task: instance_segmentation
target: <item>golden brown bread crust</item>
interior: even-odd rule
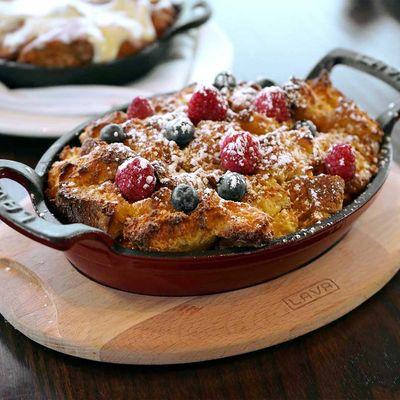
[[[377,122],[372,119],[364,112],[351,100],[347,98],[337,89],[332,84],[328,74],[324,72],[319,78],[305,82],[298,79],[293,79],[285,88],[288,93],[292,98],[294,106],[294,118],[298,120],[305,119],[311,119],[315,124],[320,132],[342,131],[350,135],[355,135],[370,145],[378,143],[382,136],[382,132]],[[377,153],[379,146],[375,146]]]
[[[183,149],[164,137],[163,130],[167,121],[186,114],[188,101],[194,90],[193,85],[171,95],[155,97],[150,100],[157,114],[144,120],[128,119],[124,112],[114,112],[88,125],[80,136],[81,146],[73,148],[67,146],[49,172],[47,193],[58,214],[68,221],[85,223],[103,229],[127,247],[148,251],[186,251],[221,246],[263,246],[273,238],[288,234],[317,223],[341,210],[344,204],[363,190],[377,170],[377,157],[382,133],[377,123],[334,88],[325,75],[318,79],[306,82],[294,80],[286,88],[293,101],[292,120],[281,123],[254,112],[251,105],[260,88],[256,85],[242,84],[224,94],[229,102],[230,110],[226,121],[201,121],[196,127],[194,139]],[[226,201],[220,198],[215,190],[218,180],[224,172],[219,159],[219,142],[226,132],[243,130],[245,126],[258,137],[263,157],[254,175],[246,175],[247,192],[241,202]],[[134,154],[149,159],[154,168],[157,180],[156,190],[150,198],[131,203],[124,199],[114,182],[117,167]],[[356,158],[356,175],[346,184],[340,176],[325,175],[323,161],[331,146],[342,143],[352,144]],[[191,213],[187,214],[174,210],[171,201],[171,192],[179,183],[188,183],[197,189],[200,199],[199,206]],[[128,137],[123,143],[107,144],[99,139],[101,128],[110,123],[120,123]],[[313,120],[319,131],[314,137],[307,128],[294,129],[294,122],[300,118]]]
[[[269,218],[263,213],[245,203],[241,204],[230,201],[225,201],[218,196],[215,191],[209,189],[202,193],[200,204],[193,213],[187,214],[174,210],[170,203],[171,189],[163,188],[149,200],[140,205],[140,212],[137,217],[129,217],[124,227],[122,243],[126,246],[142,250],[165,251],[174,251],[179,252],[207,248],[217,240],[223,241],[224,245],[237,246],[247,246],[251,243],[255,246],[263,245],[272,238]]]
[[[115,238],[122,236],[122,242],[127,246],[146,250],[167,251],[185,251],[205,247],[213,243],[217,238],[228,240],[236,245],[263,244],[272,237],[269,216],[245,203],[237,203],[220,199],[214,190],[210,190],[207,176],[200,171],[196,174],[172,174],[164,170],[164,166],[154,163],[162,187],[150,198],[131,204],[123,198],[113,182],[118,166],[135,153],[130,148],[119,143],[108,145],[101,143],[85,156],[72,156],[70,149],[66,150],[70,157],[53,164],[48,176],[48,195],[54,203],[59,213],[69,221],[81,222],[106,230]],[[174,210],[170,202],[171,190],[178,183],[194,183],[202,192],[200,206],[190,215]]]
[[[22,48],[17,58],[17,62],[32,64],[39,66],[53,68],[76,67],[86,65],[90,63],[93,57],[93,48],[89,41],[85,39],[77,39],[69,43],[67,43],[57,40],[49,41],[43,46],[38,46],[34,40]]]
[[[295,105],[293,112],[295,119],[311,119],[317,127],[320,133],[315,140],[314,148],[315,170],[321,170],[320,165],[325,155],[331,146],[336,143],[347,143],[352,145],[355,150],[357,169],[357,173],[352,180],[346,183],[346,192],[345,197],[347,201],[363,189],[377,171],[377,158],[383,133],[376,121],[371,118],[364,112],[351,100],[347,98],[338,90],[332,84],[327,73],[323,73],[319,79],[315,79],[305,83],[295,78],[286,88]]]

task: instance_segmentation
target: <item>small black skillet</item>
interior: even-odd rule
[[[61,68],[48,68],[0,59],[0,81],[10,88],[53,86],[72,84],[92,84],[119,85],[127,83],[136,79],[143,75],[163,60],[167,53],[172,38],[178,34],[200,26],[207,22],[211,15],[211,10],[207,2],[202,0],[188,0],[177,6],[178,14],[174,23],[162,37],[136,54],[112,61],[103,63],[94,63],[83,67]]]

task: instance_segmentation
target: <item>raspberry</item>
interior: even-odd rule
[[[325,165],[327,173],[331,175],[337,175],[341,177],[346,181],[348,181],[354,176],[356,169],[356,161],[354,152],[352,146],[345,144],[340,144],[332,147],[325,159]]]
[[[188,115],[190,119],[195,125],[202,120],[207,120],[220,121],[226,118],[228,107],[226,99],[213,87],[203,87],[193,93],[188,105]]]
[[[220,144],[221,150],[220,154],[221,164],[227,170],[244,174],[250,174],[254,172],[258,163],[261,159],[261,151],[259,142],[249,132],[233,132],[224,136]]]
[[[132,202],[144,199],[151,196],[155,189],[156,179],[153,167],[148,160],[138,156],[128,159],[118,168],[115,179],[115,182],[125,199]]]
[[[144,119],[154,114],[154,110],[149,100],[141,96],[136,96],[132,101],[128,108],[127,113],[128,118],[131,119],[133,118]]]
[[[280,87],[274,86],[264,88],[264,89],[259,92],[254,102],[254,106],[256,111],[269,117],[274,118],[279,122],[287,121],[290,117],[290,113],[288,105],[288,100],[284,91]]]

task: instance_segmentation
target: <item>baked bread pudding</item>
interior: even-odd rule
[[[104,230],[123,246],[144,251],[169,252],[182,252],[220,247],[258,247],[268,245],[272,239],[286,235],[318,223],[339,211],[363,190],[377,171],[379,150],[383,133],[377,123],[332,85],[327,73],[313,80],[292,79],[282,87],[272,86],[263,88],[253,83],[238,83],[232,74],[220,73],[212,86],[192,85],[174,94],[134,99],[126,112],[117,111],[98,119],[84,128],[79,137],[80,145],[74,147],[66,146],[48,173],[47,195],[57,215],[65,222],[81,222]]]
[[[41,1],[25,0],[0,0],[0,58],[50,68],[78,67],[94,63],[106,62],[137,53],[163,35],[176,19],[177,10],[170,0],[45,0]]]

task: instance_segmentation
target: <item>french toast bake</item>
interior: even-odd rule
[[[176,19],[177,9],[170,0],[48,0],[35,2],[30,0],[12,0],[10,1],[0,1],[0,58],[50,68],[78,67],[94,63],[106,62],[137,53],[163,35]]]
[[[379,150],[383,133],[377,123],[333,86],[325,73],[316,79],[307,81],[292,79],[285,85],[262,88],[255,83],[238,83],[230,73],[220,73],[212,86],[191,85],[174,94],[134,99],[126,112],[113,112],[89,124],[79,136],[80,145],[74,147],[66,146],[48,173],[47,196],[56,214],[65,222],[79,222],[103,229],[123,246],[144,251],[181,252],[219,247],[257,247],[267,245],[274,238],[289,234],[322,221],[339,211],[363,190],[377,171]]]

